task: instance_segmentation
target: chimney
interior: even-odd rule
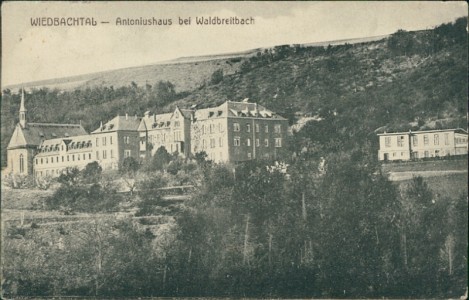
[[[148,119],[149,117],[150,111],[146,111],[144,114],[144,117]]]
[[[127,121],[128,119],[128,113],[126,113],[125,118]]]
[[[135,114],[135,118],[134,116],[135,120],[137,120],[138,116],[137,118],[137,114]]]

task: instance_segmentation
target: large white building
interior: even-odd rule
[[[379,140],[379,148],[378,157],[381,161],[404,160],[409,160],[436,157],[442,157],[458,155],[468,155],[468,132],[459,128],[457,129],[429,130],[425,131],[415,131],[378,134]]]

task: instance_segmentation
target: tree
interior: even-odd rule
[[[81,170],[81,175],[84,181],[88,183],[98,182],[101,179],[102,169],[98,162],[94,161],[86,165],[85,169]]]
[[[157,150],[153,156],[153,157],[150,164],[152,170],[163,170],[167,164],[171,161],[171,155],[169,154],[164,146],[160,146]]]
[[[224,74],[223,73],[223,69],[217,69],[217,70],[213,72],[211,76],[211,80],[210,83],[214,85],[215,85],[223,81]]]
[[[137,160],[133,157],[126,157],[123,162],[120,170],[122,174],[131,175],[138,171],[138,170],[140,167],[140,166]]]

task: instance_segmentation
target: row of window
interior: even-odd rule
[[[401,135],[396,137],[397,141],[397,146],[400,147],[404,147],[405,136]],[[414,135],[413,137],[412,135],[412,145],[414,146],[418,146],[419,144],[419,137],[418,135]],[[439,145],[440,143],[440,139],[439,141],[440,135],[438,134],[434,134],[433,137],[433,145]],[[429,136],[430,135],[427,134],[423,135],[423,145],[429,145]],[[385,147],[391,147],[391,143],[392,143],[391,137],[385,137]],[[444,136],[445,141],[445,145],[450,145],[449,133],[445,133]]]
[[[215,125],[216,124],[203,125],[201,127],[201,132],[202,134],[215,133],[216,126],[217,127],[218,127],[218,132],[224,132],[224,128],[223,124],[219,123],[218,126]]]
[[[43,164],[48,164],[50,160],[50,163],[54,163],[74,161],[87,160],[87,156],[89,161],[90,159],[91,161],[91,153],[85,154],[87,153],[82,153],[84,154],[74,154],[63,156],[52,157],[38,158],[35,159],[35,163],[36,165]]]
[[[421,158],[438,157],[452,154],[449,152],[447,152],[443,149],[436,149],[438,150],[433,150],[431,151],[427,150],[419,152],[417,151],[412,152],[412,157],[415,158]],[[392,157],[395,158],[399,157],[402,158],[405,156],[405,152],[392,152]],[[384,155],[386,158],[388,154],[389,156],[389,153],[384,153]]]
[[[102,159],[107,159],[107,150],[103,150],[102,153]],[[96,151],[96,159],[99,160],[100,160],[100,151]],[[110,151],[110,157],[111,159],[114,158],[114,154],[112,148]]]
[[[242,131],[239,123],[233,123],[233,130],[236,132]],[[274,132],[277,133],[281,133],[281,125],[279,124],[275,124],[274,127]],[[251,132],[251,124],[245,124],[246,130],[246,132]],[[254,126],[255,128],[255,132],[259,133],[260,131],[260,126],[259,124],[255,124]],[[267,133],[269,132],[269,125],[264,125],[264,132]]]
[[[276,138],[275,137],[274,142],[275,147],[282,147],[282,139],[280,138]],[[239,137],[235,137],[234,140],[234,146],[241,146],[241,138]],[[264,147],[269,147],[269,139],[264,139]],[[251,140],[252,139],[248,138],[246,140],[246,146],[251,146]],[[256,138],[255,143],[256,147],[260,147],[260,140]]]
[[[102,146],[106,146],[107,144],[107,137],[105,136],[103,137],[101,137]],[[109,136],[109,143],[112,144],[113,144],[113,141],[112,136]],[[99,146],[100,144],[99,142],[100,138],[96,138],[96,146]],[[124,138],[124,143],[125,141],[125,136]]]
[[[168,140],[168,135],[165,133],[162,134],[152,135],[149,136],[149,143],[154,144],[166,143]],[[183,141],[182,136],[182,132],[180,131],[174,131],[173,134],[173,141],[177,142],[178,141]],[[142,144],[146,142],[142,139],[141,142]]]
[[[98,136],[96,139],[96,145],[97,147],[100,146],[100,141],[101,139],[101,144],[102,146],[106,146],[107,144],[107,137],[105,136],[100,138]],[[130,144],[130,137],[128,136],[124,136],[123,138],[124,144]],[[112,145],[113,143],[113,141],[112,136],[109,136],[109,144]]]

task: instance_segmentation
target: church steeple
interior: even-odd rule
[[[26,114],[27,110],[26,110],[24,102],[25,102],[24,95],[24,88],[22,88],[21,103],[20,105],[19,118],[20,125],[24,128],[26,127],[27,120],[26,119]]]

